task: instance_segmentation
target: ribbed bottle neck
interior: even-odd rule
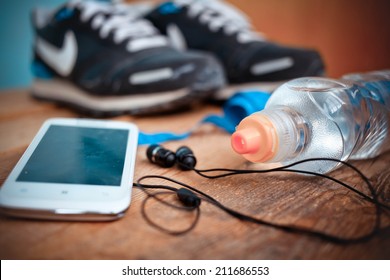
[[[296,156],[303,150],[308,139],[309,130],[306,122],[300,114],[291,108],[283,106],[279,106],[264,110],[258,113],[268,118],[273,125],[274,126],[278,141],[277,153],[268,161],[276,162],[280,162],[288,160]]]
[[[246,118],[240,123],[232,137],[232,146],[235,151],[251,161],[256,162],[278,162],[290,159],[303,150],[308,138],[309,129],[301,115],[292,109],[284,106],[277,106],[253,114]]]

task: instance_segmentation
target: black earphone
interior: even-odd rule
[[[176,162],[179,168],[184,171],[193,170],[197,162],[192,150],[188,146],[183,146],[179,147],[175,153],[157,144],[153,144],[148,147],[146,153],[147,157],[149,161],[158,165],[165,168],[171,168]],[[177,197],[182,204],[187,207],[191,210],[199,208],[201,200],[195,193],[188,189],[184,188],[180,188],[175,190]]]
[[[192,150],[186,146],[182,146],[178,148],[176,152],[177,161],[178,165],[181,170],[192,170],[194,169],[197,162]]]
[[[173,166],[176,162],[181,170],[193,170],[195,167],[197,161],[191,149],[186,146],[182,146],[177,149],[176,153],[173,152],[157,144],[154,144],[149,146],[146,153],[148,158],[150,162],[154,163],[162,167],[168,168]]]
[[[259,174],[273,172],[291,172],[318,176],[332,181],[348,189],[374,205],[376,209],[375,222],[369,233],[354,237],[345,237],[337,236],[323,232],[292,225],[284,225],[261,219],[239,212],[224,205],[209,195],[196,188],[182,182],[166,177],[158,175],[147,175],[142,177],[133,185],[144,191],[147,195],[142,205],[141,211],[146,221],[153,226],[169,234],[177,235],[186,233],[193,229],[199,220],[200,214],[200,205],[202,200],[211,204],[235,218],[256,224],[275,228],[289,232],[299,233],[320,238],[329,241],[337,243],[353,243],[364,242],[371,238],[379,232],[383,230],[380,226],[381,213],[385,210],[390,210],[390,206],[378,201],[378,195],[370,181],[361,171],[351,164],[340,160],[329,158],[310,158],[295,162],[285,166],[275,168],[259,170],[231,169],[225,168],[199,169],[195,168],[197,161],[191,149],[185,146],[181,146],[175,153],[158,145],[152,145],[147,148],[146,154],[149,161],[158,165],[166,168],[174,166],[176,163],[181,170],[192,170],[202,177],[210,179],[214,179],[236,175],[251,174]],[[173,208],[187,211],[191,210],[195,211],[195,217],[191,225],[184,230],[174,231],[157,224],[150,219],[146,212],[146,202],[153,198]],[[340,163],[354,171],[365,183],[371,195],[367,195],[353,187],[331,176],[303,170],[295,169],[291,169],[291,167],[310,161],[331,161]],[[180,207],[157,198],[157,195],[171,193],[175,193],[177,197],[183,206]],[[176,188],[168,185],[160,184],[146,184],[141,182],[148,179],[160,179],[181,186],[181,188]],[[152,193],[147,191],[147,189],[162,189],[166,191]],[[207,174],[211,171],[211,175]]]
[[[155,144],[149,146],[146,152],[147,158],[148,158],[150,162],[154,163],[162,167],[167,168],[172,167],[176,162],[176,154],[171,151],[162,147],[162,146]]]

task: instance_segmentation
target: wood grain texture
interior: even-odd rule
[[[0,259],[7,259],[390,259],[390,231],[386,230],[368,242],[351,245],[339,245],[303,235],[284,232],[270,227],[253,225],[233,218],[211,205],[202,202],[200,224],[191,232],[182,236],[169,236],[148,225],[141,216],[140,208],[145,194],[134,188],[131,206],[124,218],[113,222],[61,222],[14,219],[0,216]],[[374,221],[374,208],[350,192],[326,180],[283,173],[263,175],[244,175],[213,180],[202,178],[192,172],[182,172],[175,168],[163,169],[149,163],[145,156],[146,147],[139,147],[136,164],[135,179],[147,174],[165,175],[188,183],[207,193],[229,207],[266,220],[282,224],[292,224],[315,229],[346,237],[354,237],[369,231]],[[0,95],[0,185],[4,181],[45,119],[57,116],[68,117],[77,116],[72,111],[30,99],[26,91],[14,91]],[[182,144],[190,146],[197,156],[199,168],[225,167],[234,168],[259,168],[231,152],[229,135],[206,125],[186,141],[166,143],[166,147],[174,150]],[[141,130],[150,132],[168,129],[179,132],[189,129],[208,112],[219,112],[220,108],[206,105],[190,111],[169,115],[149,117],[122,116],[115,119],[135,122]],[[356,166],[365,172],[377,189],[383,202],[390,203],[389,170],[390,152],[374,159],[356,162]],[[194,214],[175,211],[150,200],[148,204],[148,213],[157,221],[178,229],[186,227],[192,220]],[[344,167],[332,173],[337,178],[348,182],[367,193],[360,179]],[[384,215],[380,227],[390,226],[390,215]],[[165,199],[173,200],[172,196]]]

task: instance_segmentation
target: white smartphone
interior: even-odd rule
[[[100,120],[54,118],[45,122],[27,149],[6,180],[0,191],[0,210],[6,214],[19,217],[64,220],[80,220],[97,221],[112,220],[122,217],[130,204],[138,136],[138,130],[135,125],[127,122]]]

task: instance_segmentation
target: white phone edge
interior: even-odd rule
[[[23,218],[59,220],[86,221],[109,221],[118,219],[124,216],[131,203],[131,195],[135,164],[138,136],[138,129],[135,124],[127,122],[108,120],[82,119],[70,118],[53,118],[45,121],[22,156],[12,170],[8,176],[0,190],[0,212],[8,216]],[[92,209],[81,207],[76,207],[81,203],[70,203],[71,207],[56,207],[52,205],[49,207],[42,207],[42,201],[38,200],[28,206],[23,206],[23,199],[10,200],[4,193],[4,187],[9,184],[13,184],[18,173],[24,166],[48,129],[53,124],[102,128],[123,128],[128,130],[129,134],[123,171],[122,180],[119,191],[115,188],[116,196],[121,196],[121,198],[115,201],[115,209],[100,209],[98,204],[90,204]]]

